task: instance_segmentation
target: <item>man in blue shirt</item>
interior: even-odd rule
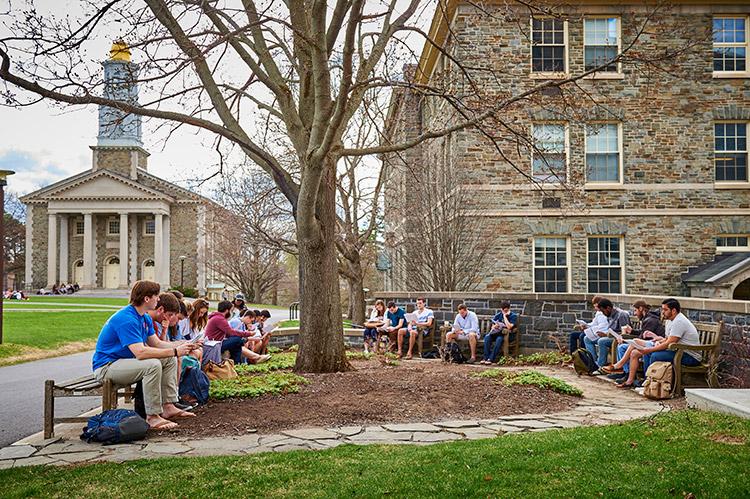
[[[500,304],[500,311],[493,317],[492,321],[493,325],[491,329],[486,335],[484,339],[484,345],[483,360],[479,363],[484,364],[491,364],[496,362],[500,353],[505,336],[510,334],[517,323],[517,314],[511,312],[510,303],[506,301]]]
[[[178,401],[177,373],[178,357],[188,354],[199,346],[199,343],[180,342],[168,342],[160,340],[155,333],[152,320],[148,312],[154,309],[159,299],[160,284],[150,281],[137,281],[131,290],[130,304],[110,317],[103,327],[98,338],[92,364],[95,377],[100,381],[108,379],[117,385],[127,385],[142,381],[145,408],[149,427],[156,429],[170,429],[178,427],[170,418],[193,417],[192,413],[180,409],[173,404]]]
[[[474,312],[468,310],[465,304],[458,305],[458,313],[455,319],[452,330],[446,333],[446,342],[449,343],[459,339],[469,341],[471,355],[467,363],[472,364],[476,362],[476,347],[478,339],[480,335],[478,318]]]
[[[397,306],[395,302],[390,301],[387,306],[388,310],[386,314],[387,324],[384,330],[387,332],[390,344],[389,349],[392,349],[397,343],[397,339],[399,335],[403,336],[406,332],[407,323],[404,310]],[[376,345],[376,350],[380,346]]]

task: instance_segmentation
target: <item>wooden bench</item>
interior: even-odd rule
[[[55,417],[55,398],[69,397],[102,396],[101,406],[103,411],[116,408],[118,403],[118,397],[122,394],[127,400],[131,398],[134,390],[132,385],[123,387],[114,385],[111,380],[106,380],[102,383],[96,380],[93,374],[57,383],[53,380],[46,380],[44,391],[44,438],[48,439],[54,437],[54,425],[58,423],[87,423],[88,417]]]
[[[511,346],[513,351],[513,356],[518,356],[520,349],[520,334],[518,331],[518,326],[517,324],[509,331],[505,329],[503,344],[502,348],[504,357],[510,356]],[[492,317],[479,316],[479,328],[481,335],[477,342],[477,356],[483,353],[484,342],[482,341],[484,337],[492,328]],[[444,325],[440,327],[441,343],[441,347],[445,346],[446,338],[445,340],[446,333],[452,329],[452,325]],[[458,343],[462,350],[469,351],[469,344],[468,339],[461,339]]]
[[[687,374],[701,374],[705,376],[707,384],[712,388],[718,388],[718,378],[717,373],[723,327],[723,320],[717,324],[701,323],[694,323],[699,334],[700,346],[691,346],[680,344],[673,344],[669,346],[670,350],[677,351],[673,363],[675,376],[673,394],[682,396],[684,388],[683,376]],[[702,352],[702,360],[699,366],[686,366],[681,364],[682,357],[688,351]]]

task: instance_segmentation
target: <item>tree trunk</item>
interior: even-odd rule
[[[302,226],[302,218],[298,213],[297,220],[300,304],[300,324],[299,347],[296,361],[295,370],[301,372],[336,372],[349,370],[350,366],[346,358],[343,337],[337,255],[335,243],[336,231],[334,162],[330,161],[321,183],[317,198],[316,216],[314,222],[317,226],[317,230]]]
[[[351,318],[352,322],[355,324],[363,325],[366,319],[366,313],[365,294],[363,290],[363,282],[362,273],[357,273],[357,279],[348,281],[350,302]]]

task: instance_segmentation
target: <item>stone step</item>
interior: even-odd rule
[[[687,406],[693,408],[716,411],[730,414],[745,418],[750,420],[750,389],[686,389],[685,392]]]

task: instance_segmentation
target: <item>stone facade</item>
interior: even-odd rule
[[[502,108],[502,120],[484,122],[481,130],[469,128],[432,140],[406,153],[387,155],[385,161],[391,171],[385,193],[407,189],[410,173],[417,172],[416,179],[427,177],[430,170],[449,169],[460,181],[465,209],[480,220],[479,237],[492,239],[491,255],[483,278],[473,284],[478,291],[534,292],[534,237],[547,236],[567,238],[568,293],[594,292],[588,282],[588,237],[599,236],[618,237],[622,248],[621,285],[616,291],[643,294],[684,294],[680,275],[688,269],[710,261],[716,254],[715,236],[750,233],[750,182],[722,183],[715,181],[714,148],[714,124],[718,121],[750,122],[750,74],[734,78],[717,78],[712,72],[712,40],[705,36],[717,14],[750,14],[750,5],[721,6],[677,3],[648,21],[652,29],[635,42],[634,50],[646,58],[692,44],[665,72],[624,62],[620,73],[606,78],[586,78],[558,90],[554,87]],[[447,53],[465,65],[476,89],[446,57],[437,55],[431,63],[427,47],[416,72],[419,81],[457,96],[470,95],[463,103],[476,114],[498,102],[532,89],[546,79],[530,73],[530,19],[527,11],[514,10],[500,2],[474,7],[465,2],[449,2],[450,36],[438,36],[438,19],[431,29]],[[400,88],[392,99],[388,128],[391,142],[399,143],[458,122],[456,114],[441,97],[426,97]],[[641,2],[615,6],[580,7],[559,14],[566,19],[568,77],[584,72],[583,19],[590,15],[604,15],[619,19],[623,48],[630,44],[650,13]],[[532,126],[547,123],[565,123],[567,169],[564,182],[549,184],[532,183]],[[618,181],[606,184],[586,181],[586,129],[604,121],[618,126],[622,166]],[[392,196],[386,204],[387,248],[394,262],[393,289],[410,289],[398,270],[420,256],[399,245],[399,234],[406,227],[418,227],[421,215],[409,207],[409,195]]]
[[[439,324],[448,321],[452,324],[457,312],[458,305],[462,303],[481,317],[491,317],[499,311],[500,303],[507,300],[511,303],[511,309],[519,315],[518,328],[521,335],[520,342],[522,352],[558,349],[558,345],[567,347],[569,335],[578,319],[589,321],[594,317],[590,302],[594,295],[578,294],[523,294],[501,293],[424,293],[388,292],[378,294],[377,298],[383,299],[387,302],[392,300],[409,312],[414,311],[416,297],[425,297],[429,308],[433,310]],[[750,387],[750,302],[706,300],[691,298],[679,298],[683,311],[692,321],[710,323],[724,322],[720,371],[720,380],[723,386],[735,386]],[[660,304],[664,297],[628,295],[606,296],[624,310],[629,310],[636,300],[643,299],[654,307]]]

